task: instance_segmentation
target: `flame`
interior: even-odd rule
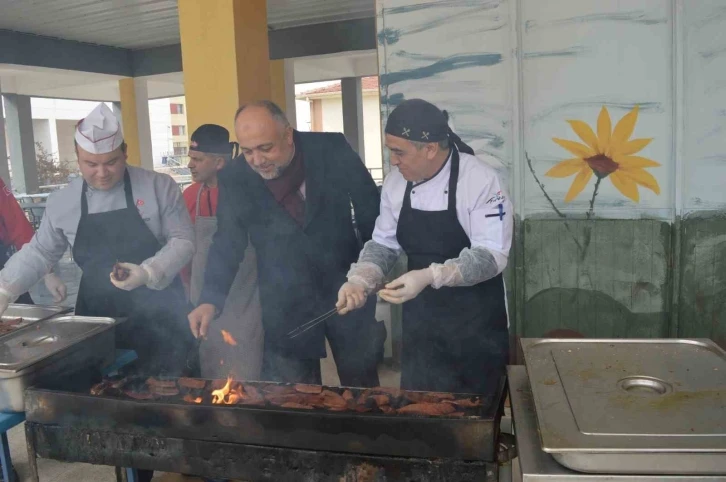
[[[224,342],[229,345],[233,346],[237,346],[237,343],[230,333],[224,330],[221,330],[221,332]]]
[[[212,391],[212,404],[223,404],[225,398],[229,393],[232,379],[228,376],[227,382],[222,389]]]
[[[183,397],[184,402],[193,403],[199,404],[203,401],[202,397],[198,397],[194,398],[191,394],[188,394]]]
[[[238,383],[235,387],[232,387],[232,378],[230,375],[225,386],[220,389],[212,391],[212,404],[221,404],[230,405],[238,403],[241,400],[246,397],[243,391],[242,385]]]

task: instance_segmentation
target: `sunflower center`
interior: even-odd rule
[[[597,154],[597,155],[584,159],[588,164],[589,166],[599,178],[603,178],[614,172],[618,169],[619,165],[609,157],[603,154]]]

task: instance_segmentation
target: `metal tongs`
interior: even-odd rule
[[[334,315],[337,314],[338,310],[337,308],[333,308],[333,309],[316,318],[305,323],[296,328],[285,335],[290,338],[295,338],[299,336],[323,322]]]

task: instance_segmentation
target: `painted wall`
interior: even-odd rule
[[[557,329],[571,329],[588,336],[708,336],[726,346],[726,219],[726,140],[726,4],[719,0],[630,0],[626,2],[604,2],[597,0],[507,0],[473,1],[377,0],[382,122],[402,99],[422,97],[450,111],[454,128],[478,153],[495,155],[502,176],[507,179],[517,214],[517,232],[507,274],[513,330],[518,336],[540,336]]]

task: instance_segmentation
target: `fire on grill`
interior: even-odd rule
[[[129,377],[118,380],[107,379],[91,388],[91,395],[117,397],[144,400],[178,401],[195,404],[232,405],[262,407],[275,407],[297,410],[325,410],[335,412],[376,413],[380,414],[449,417],[477,416],[483,400],[475,396],[461,398],[449,393],[417,392],[381,387],[363,389],[327,387],[319,385],[289,384],[235,381],[231,378],[224,380],[207,380],[190,378],[166,379],[152,377],[145,380],[133,377]]]

